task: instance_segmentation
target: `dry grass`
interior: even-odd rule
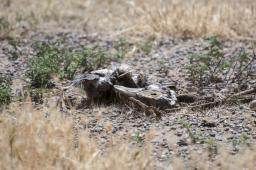
[[[79,131],[78,134],[73,134],[77,132],[72,119],[55,110],[45,110],[39,111],[32,108],[31,104],[27,104],[21,107],[16,105],[14,110],[10,110],[6,111],[0,115],[0,169],[4,170],[11,169],[83,169],[133,169],[152,169],[152,165],[150,155],[143,149],[139,149],[135,146],[131,149],[130,145],[125,143],[116,145],[115,138],[108,143],[104,149],[104,153],[97,144],[96,138],[90,137],[86,130]],[[77,148],[73,147],[77,139],[79,144]],[[49,117],[45,117],[46,112],[50,113]]]
[[[242,39],[256,39],[256,1],[252,0],[149,0],[128,0],[124,1],[114,0],[46,0],[42,1],[30,0],[1,0],[0,7],[0,38],[15,35],[25,35],[31,31],[46,31],[50,32],[67,31],[80,31],[90,33],[96,33],[112,35],[143,33],[150,34],[168,34],[176,36],[189,36],[198,37],[216,34],[224,37]],[[220,149],[220,153],[213,162],[209,161],[207,150],[203,153],[195,153],[189,161],[185,161],[173,155],[169,166],[160,166],[152,157],[152,151],[150,145],[150,137],[145,142],[145,147],[136,147],[129,141],[124,141],[110,133],[111,137],[106,146],[100,146],[97,137],[92,137],[87,130],[79,130],[71,116],[66,116],[55,109],[35,110],[30,103],[24,104],[13,103],[8,110],[0,111],[0,169],[93,169],[98,170],[109,169],[113,170],[144,169],[183,169],[197,167],[197,169],[255,169],[256,157],[255,147],[246,148],[236,155],[231,155],[224,149]],[[105,126],[111,129],[111,124]],[[77,149],[73,146],[78,144]]]
[[[124,33],[153,33],[170,34],[176,36],[204,36],[214,34],[230,38],[247,39],[255,39],[256,35],[256,1],[252,0],[186,0],[128,0],[124,1],[114,0],[108,0],[104,1],[96,0],[65,0],[67,1],[55,0],[38,1],[30,0],[1,0],[3,1],[0,5],[0,16],[6,18],[11,24],[13,32],[24,33],[32,29],[37,29],[47,31],[54,31],[65,30],[94,32],[114,35]]]
[[[33,109],[30,103],[21,105],[13,104],[11,109],[3,111],[0,115],[0,169],[4,170],[11,169],[83,169],[90,169],[101,170],[106,169],[117,170],[121,169],[125,170],[132,169],[187,169],[185,167],[201,169],[254,169],[256,165],[256,153],[253,148],[248,148],[235,155],[231,155],[223,149],[220,150],[220,154],[216,157],[214,161],[209,161],[208,152],[192,154],[191,160],[185,161],[177,157],[173,156],[169,163],[164,166],[156,162],[151,156],[152,153],[150,145],[151,138],[147,137],[145,141],[145,146],[139,148],[129,142],[129,140],[125,142],[120,140],[117,136],[111,136],[109,142],[103,147],[98,145],[97,137],[93,137],[85,130],[79,130],[76,136],[76,127],[71,117],[59,112],[54,109],[39,110]],[[73,146],[78,138],[78,148]],[[105,126],[111,130],[111,124]],[[45,113],[50,113],[47,118]],[[97,115],[100,110],[96,109]]]

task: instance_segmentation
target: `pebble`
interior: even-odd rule
[[[253,100],[249,105],[249,107],[252,111],[256,111],[256,100]]]
[[[178,131],[174,133],[176,134],[174,135],[178,136],[182,136],[183,132],[179,131]]]
[[[176,143],[180,146],[187,146],[188,144],[186,140],[185,139],[181,139]]]
[[[208,127],[216,127],[217,125],[217,123],[213,120],[203,119],[201,125],[201,126]]]

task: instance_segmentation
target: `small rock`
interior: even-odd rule
[[[256,100],[253,100],[249,105],[249,107],[252,111],[256,111]]]
[[[178,131],[174,133],[176,134],[174,135],[178,136],[182,136],[183,132],[182,131]]]
[[[208,134],[212,137],[215,137],[216,135],[216,133],[214,132],[210,132],[210,134]]]
[[[208,127],[216,127],[217,125],[217,124],[214,120],[204,119],[203,118],[201,125],[201,126]]]
[[[187,146],[188,144],[188,143],[185,139],[181,139],[176,143],[180,146]]]

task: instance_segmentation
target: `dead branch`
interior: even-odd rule
[[[155,115],[159,118],[161,118],[161,116],[164,112],[159,110],[156,108],[152,106],[149,106],[138,100],[133,97],[130,97],[129,100],[130,101],[137,106],[140,110],[144,111],[147,116],[152,114],[155,113]]]
[[[234,102],[238,97],[254,93],[256,93],[256,86],[253,87],[253,88],[243,91],[237,93],[226,97],[222,99],[212,102],[210,102],[199,104],[189,106],[185,107],[181,107],[170,109],[166,109],[166,111],[171,112],[180,111],[178,110],[187,109],[192,109],[190,110],[197,109],[209,109],[217,106],[222,105],[228,102]],[[249,98],[244,97],[246,98],[243,99],[249,102],[253,100],[254,98],[253,96],[249,96]]]

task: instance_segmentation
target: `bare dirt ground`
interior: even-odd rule
[[[73,78],[60,78],[59,73],[53,71],[50,77],[50,87],[44,88],[42,96],[33,96],[30,79],[26,74],[29,68],[29,61],[37,56],[35,43],[42,42],[52,45],[52,42],[58,42],[61,47],[75,51],[88,46],[106,50],[111,57],[101,53],[106,61],[96,66],[98,61],[93,61],[92,69],[113,68],[121,64],[127,64],[134,72],[145,74],[149,82],[161,86],[171,86],[177,95],[188,94],[196,96],[198,102],[213,101],[255,87],[256,81],[256,65],[255,60],[251,65],[252,74],[245,78],[239,77],[246,82],[239,85],[235,82],[226,83],[220,81],[201,86],[194,82],[186,67],[189,63],[189,56],[202,52],[209,44],[208,37],[215,35],[220,38],[224,60],[236,55],[239,49],[244,50],[246,54],[255,55],[255,37],[256,5],[254,0],[238,1],[221,0],[215,1],[204,1],[176,0],[154,1],[132,0],[128,1],[108,0],[103,2],[99,0],[67,0],[65,2],[58,0],[38,1],[30,0],[1,0],[0,5],[0,75],[8,75],[11,79],[11,103],[2,106],[0,97],[0,169],[125,169],[239,169],[250,170],[256,167],[255,143],[256,139],[256,113],[249,108],[249,102],[256,99],[255,91],[245,98],[222,103],[213,107],[191,109],[191,103],[178,101],[177,109],[163,113],[160,119],[153,114],[148,116],[141,110],[135,108],[125,102],[102,104],[88,104],[86,94],[82,88],[74,86],[66,89],[76,78],[89,72],[86,68],[78,68]],[[45,55],[56,55],[47,48]],[[7,82],[0,80],[0,85]],[[38,71],[45,69],[44,65]]]
[[[236,154],[245,145],[252,146],[256,138],[256,120],[255,113],[248,108],[248,103],[235,103],[237,104],[223,105],[211,109],[201,110],[194,110],[186,109],[165,113],[159,121],[154,115],[146,116],[143,112],[135,110],[127,105],[120,105],[116,104],[93,106],[84,104],[83,108],[77,109],[61,109],[63,113],[69,115],[74,118],[76,130],[74,135],[78,135],[80,131],[87,130],[90,136],[95,137],[99,146],[103,151],[111,139],[116,137],[120,143],[129,141],[134,146],[144,147],[147,139],[152,147],[152,151],[150,154],[156,162],[156,166],[163,167],[168,167],[170,164],[170,160],[176,157],[182,158],[185,162],[189,160],[194,153],[200,154],[208,152],[209,160],[214,160],[215,158],[223,148],[230,154]],[[209,93],[209,87],[199,88],[191,83],[184,67],[188,62],[188,56],[203,49],[207,44],[205,39],[184,39],[168,37],[152,39],[153,48],[150,53],[146,54],[136,51],[118,62],[130,65],[137,72],[141,72],[148,75],[149,81],[161,85],[173,83],[176,84],[176,90],[177,94],[190,93],[194,92],[202,98],[214,91],[221,91],[216,87],[212,87]],[[33,52],[32,45],[34,41],[43,41],[61,39],[65,39],[66,44],[75,48],[80,44],[98,44],[103,47],[113,48],[111,45],[115,40],[100,38],[96,36],[89,36],[80,34],[68,33],[51,34],[39,33],[33,33],[29,37],[19,40],[15,49],[12,44],[13,40],[1,40],[1,72],[10,75],[14,79],[13,86],[13,91],[16,93],[24,92],[26,85],[25,73],[28,57]],[[59,97],[58,87],[51,89],[44,99],[44,102],[36,106],[40,109],[55,107]],[[244,42],[224,40],[224,51],[231,54],[237,47],[242,47],[251,52],[255,44],[251,42]],[[76,98],[76,92],[71,89],[66,92],[67,97]],[[69,81],[58,82],[56,84],[63,87],[68,85]],[[16,59],[11,59],[11,56],[16,53],[20,53],[20,57]],[[109,68],[117,62],[111,62],[101,68]],[[189,128],[184,127],[184,123],[189,123]],[[251,85],[255,84],[255,79],[252,78]],[[60,111],[59,105],[56,108]],[[49,112],[44,114],[53,114]]]

